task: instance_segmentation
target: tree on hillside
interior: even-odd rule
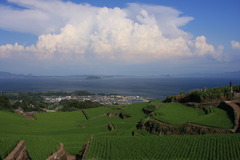
[[[232,81],[230,81],[230,92],[232,93],[233,92]]]
[[[11,110],[11,104],[7,97],[3,96],[0,96],[0,110]]]

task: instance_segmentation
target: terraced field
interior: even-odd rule
[[[88,115],[92,118],[87,120],[81,111],[73,112],[42,113],[35,114],[36,120],[32,120],[26,119],[21,115],[14,113],[0,111],[0,159],[3,159],[7,154],[11,152],[15,145],[21,140],[25,140],[27,148],[29,152],[30,156],[33,160],[37,160],[46,158],[58,149],[60,141],[64,144],[64,147],[68,153],[75,155],[81,151],[83,145],[90,139],[91,135],[96,136],[94,135],[101,136],[112,135],[116,136],[122,135],[126,135],[131,136],[133,129],[135,131],[137,122],[145,115],[141,110],[144,104],[138,105],[129,105],[125,112],[133,115],[126,119],[122,119],[118,116],[113,117],[103,116],[97,117],[97,116],[111,112],[116,113],[124,112],[121,110],[115,110],[103,107],[85,110]],[[109,123],[115,124],[115,130],[110,132],[107,127]]]
[[[228,116],[227,112],[221,109],[217,108],[213,108],[212,111],[212,113],[203,115],[199,117],[192,121],[194,123],[208,126],[213,127],[224,129],[231,129],[233,126],[233,124],[231,120]]]
[[[218,136],[218,138],[213,138],[216,136],[211,136],[203,138],[199,137],[191,138],[191,136],[176,136],[160,137],[154,136],[145,131],[141,131],[142,135],[148,135],[143,137],[132,137],[132,131],[135,131],[138,123],[147,116],[142,110],[145,107],[152,104],[161,106],[156,112],[157,116],[156,119],[175,125],[184,123],[191,121],[195,123],[221,127],[223,123],[226,128],[229,126],[225,111],[218,109],[212,114],[205,115],[203,111],[187,107],[176,103],[164,104],[159,101],[154,101],[150,103],[143,103],[124,106],[125,110],[115,110],[108,107],[93,108],[84,111],[91,118],[87,119],[81,111],[73,112],[39,113],[34,115],[37,120],[32,120],[26,119],[21,115],[14,113],[0,111],[0,159],[4,159],[8,153],[12,150],[19,140],[25,140],[28,152],[33,160],[38,160],[45,159],[59,148],[59,143],[63,143],[67,152],[74,155],[80,152],[83,146],[93,135],[94,139],[91,143],[89,152],[86,158],[93,159],[116,159],[127,158],[131,159],[135,157],[135,159],[157,159],[161,156],[172,159],[179,159],[187,157],[193,158],[196,153],[201,159],[203,155],[198,154],[199,147],[207,143],[210,147],[202,149],[201,154],[207,149],[206,153],[211,156],[216,156],[211,147],[216,148],[217,153],[221,151],[219,154],[229,159],[236,158],[238,154],[239,144],[239,135],[234,135]],[[108,113],[121,113],[130,116],[123,119],[117,115],[112,117],[105,116]],[[109,131],[108,124],[114,124],[114,130]],[[222,151],[224,148],[228,148],[232,149],[234,153],[227,151]],[[186,148],[187,152],[183,152],[182,148]],[[219,143],[220,148],[214,146]],[[227,143],[224,147],[221,143]],[[166,157],[171,153],[172,157]],[[127,157],[120,157],[120,155],[125,156]],[[173,148],[169,148],[172,144]]]
[[[86,159],[97,159],[101,160],[114,159],[129,159],[133,160],[148,159],[164,159],[198,159],[225,160],[227,159],[232,160],[236,160],[240,159],[240,134],[236,134],[232,135],[222,135],[190,136],[172,136],[148,137],[150,136],[142,137],[99,137],[95,138],[91,141],[88,153]]]
[[[205,114],[203,110],[193,108],[182,105],[184,104],[176,103],[168,103],[163,105],[157,110],[155,112],[157,116],[154,118],[156,119],[169,124],[174,125],[178,125],[191,122],[192,123],[218,128],[223,129],[230,129],[233,127],[233,123],[229,117],[228,116],[227,112],[223,110],[218,108],[214,108],[212,109],[212,113],[206,114]]]
[[[89,138],[89,134],[82,134],[79,124],[81,124],[81,121],[85,121],[85,117],[83,116],[81,112],[70,112],[48,113],[35,114],[37,120],[30,120],[26,119],[22,116],[14,113],[2,112],[0,110],[0,141],[4,143],[0,143],[0,159],[5,157],[12,149],[20,140],[25,140],[27,148],[32,159],[45,159],[59,148],[59,144],[60,142],[64,143],[66,150],[70,153],[74,154],[78,153],[82,146]]]
[[[14,138],[15,137],[9,137],[5,135],[3,136],[0,135],[1,136],[0,141],[0,159],[2,159],[8,155],[11,150],[15,147],[19,140]]]
[[[157,114],[156,119],[164,122],[169,124],[176,125],[183,124],[193,120],[199,117],[200,116],[205,115],[204,111],[203,110],[191,108],[183,105],[184,104],[176,103],[169,103],[165,104],[157,110],[154,112]]]
[[[105,115],[105,117],[107,113],[120,113],[120,110],[114,110],[109,108],[103,107],[97,107],[99,108],[84,109],[85,112],[89,118],[90,119],[97,118]]]

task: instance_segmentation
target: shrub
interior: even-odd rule
[[[160,107],[156,106],[157,105],[149,105],[145,107],[144,106],[143,111],[144,113],[149,114],[152,112],[153,112]]]

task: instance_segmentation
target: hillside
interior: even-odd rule
[[[210,126],[223,129],[231,129],[233,126],[233,122],[229,118],[227,112],[221,109],[217,108],[213,108],[211,109],[211,113],[206,114],[203,110],[193,108],[185,106],[181,104],[175,103],[169,103],[171,104],[166,104],[162,107],[158,109],[154,112],[156,115],[155,119],[159,120],[166,123],[175,125],[179,125],[187,123],[193,123],[208,126]]]
[[[78,153],[82,150],[82,146],[87,142],[91,135],[96,136],[104,136],[108,135],[117,136],[131,136],[134,129],[136,129],[136,124],[145,114],[141,112],[141,108],[146,104],[142,104],[138,105],[130,105],[123,112],[128,113],[133,115],[127,119],[123,119],[117,115],[122,112],[122,110],[114,110],[119,107],[106,107],[90,109],[85,110],[86,114],[88,114],[89,119],[86,118],[82,111],[72,112],[41,113],[34,114],[36,120],[32,120],[26,119],[21,115],[15,113],[5,112],[0,111],[0,141],[3,142],[0,146],[0,157],[3,158],[12,150],[14,145],[20,140],[25,140],[31,158],[37,160],[46,158],[58,148],[60,142],[63,143],[67,152],[74,155]],[[109,132],[108,124],[114,124],[115,130]],[[119,113],[115,116],[108,116],[107,113]]]
[[[147,118],[147,114],[142,110],[150,105],[159,105],[160,108],[156,109],[156,114],[160,115],[155,119],[163,120],[164,118],[160,116],[168,113],[163,108],[174,109],[173,107],[182,108],[183,112],[178,114],[177,118],[182,119],[180,115],[186,115],[194,111],[190,111],[192,108],[175,104],[171,106],[160,101],[153,101],[150,103],[144,103],[120,106],[119,105],[85,109],[83,111],[69,112],[41,113],[34,114],[36,120],[32,120],[26,119],[21,115],[14,113],[4,112],[0,111],[0,142],[1,140],[0,149],[0,157],[3,158],[10,152],[19,140],[26,140],[27,151],[33,160],[44,159],[57,150],[60,142],[64,144],[65,150],[70,154],[75,155],[80,153],[84,144],[93,137],[87,156],[88,159],[96,158],[101,159],[108,159],[107,157],[115,159],[111,153],[116,149],[109,146],[104,146],[107,144],[117,147],[124,147],[126,144],[133,153],[124,158],[131,158],[143,149],[133,148],[127,143],[135,144],[136,139],[139,139],[139,146],[155,146],[153,142],[159,145],[164,138],[157,138],[144,129],[142,130],[137,129],[137,124],[142,121],[151,119],[151,117]],[[217,112],[212,116],[208,116],[208,122],[201,121],[204,114],[202,110],[198,109],[196,112],[199,117],[198,120],[204,125],[210,122],[213,127],[219,128],[219,122],[215,120],[215,116],[223,114]],[[228,141],[229,145],[237,142],[240,137],[238,135],[234,136],[236,140],[225,139],[230,136],[225,136],[215,137],[216,141]],[[179,135],[174,137],[169,137],[167,141],[172,141],[180,146],[184,145],[180,139],[187,139]],[[170,114],[166,122],[175,125],[180,121],[173,115],[177,113],[170,112],[173,114],[172,119]],[[231,127],[230,120],[225,116],[221,119],[227,123],[226,128]],[[204,141],[206,141],[211,145],[215,145],[215,140],[212,142],[212,138],[207,136]],[[199,143],[199,147],[201,147],[202,141],[196,142],[195,138],[190,138],[188,142],[195,143]],[[171,148],[171,145],[166,143],[168,152],[173,152],[177,148]],[[174,156],[181,158],[192,155],[188,153],[176,155]],[[150,153],[158,153],[160,145]],[[225,152],[225,156],[230,156],[234,151]],[[143,137],[134,138],[132,135],[147,135]],[[103,148],[105,157],[100,158],[99,152],[102,153]],[[199,154],[195,154],[196,157],[201,157],[203,153],[201,151]],[[185,119],[179,124],[183,124],[189,119]],[[114,143],[121,139],[121,143]],[[160,155],[155,155],[157,160]],[[219,153],[222,151],[219,147]],[[95,146],[103,146],[101,148]],[[233,149],[238,150],[234,146]],[[183,151],[179,150],[179,154]],[[147,159],[149,155],[145,155]],[[154,154],[152,156],[154,160]],[[197,147],[196,149],[201,149]]]
[[[8,72],[4,72],[0,71],[0,78],[16,78],[29,77],[33,77],[33,75],[29,74],[30,75],[20,74],[16,74]]]
[[[240,85],[238,85],[232,86],[231,82],[230,81],[230,86],[225,86],[213,88],[206,88],[193,90],[188,93],[179,93],[178,95],[172,96],[168,96],[165,100],[165,102],[176,102],[185,103],[189,102],[204,103],[204,102],[211,103],[218,103],[223,101],[234,100],[240,100]]]
[[[28,155],[34,160],[46,159],[54,152],[58,150],[60,142],[64,145],[64,150],[71,155],[76,155],[81,158],[84,155],[86,159],[190,159],[205,159],[211,157],[207,159],[240,159],[239,146],[240,138],[239,133],[233,133],[239,131],[239,103],[232,101],[221,103],[218,98],[206,103],[209,97],[201,99],[201,102],[189,101],[181,101],[187,97],[191,97],[196,92],[191,92],[187,94],[178,95],[174,98],[175,102],[168,103],[169,97],[165,101],[156,100],[143,103],[123,105],[96,105],[89,107],[77,107],[81,102],[76,100],[64,101],[57,105],[62,105],[62,110],[69,105],[75,108],[73,112],[69,112],[71,108],[66,112],[55,112],[51,113],[41,112],[36,112],[29,114],[26,112],[19,114],[11,112],[7,112],[7,106],[11,107],[14,102],[9,100],[5,97],[1,97],[0,107],[6,111],[0,111],[0,159],[4,159],[13,149],[20,140],[24,140],[26,144]],[[225,87],[197,91],[203,97],[211,92],[215,91],[216,95],[222,92],[221,96],[226,97]],[[87,101],[82,105],[87,105],[91,102]],[[191,99],[187,98],[187,100],[195,100],[195,98]],[[55,92],[47,93],[43,94],[52,94]],[[234,87],[234,92],[238,91]],[[36,95],[32,93],[30,93],[25,94]],[[183,96],[180,98],[175,98],[179,96]],[[25,115],[30,115],[30,118]]]

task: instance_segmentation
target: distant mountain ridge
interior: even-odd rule
[[[15,74],[13,73],[0,71],[0,78],[8,78],[21,77],[33,77],[33,75],[31,74],[27,75],[21,74]]]
[[[129,76],[123,75],[84,75],[75,75],[57,76],[58,75],[52,76],[40,76],[29,74],[15,74],[10,72],[0,71],[0,78],[15,78],[40,77],[77,77],[87,79],[93,79],[112,78],[118,78],[123,77],[121,78],[132,77],[130,78],[136,77],[134,78],[143,77],[147,78],[146,77],[150,78],[153,77],[157,77],[162,78],[160,77],[169,78],[208,78],[240,78],[240,71],[231,72],[215,73],[195,73],[177,74],[173,74],[161,75],[155,76],[157,75],[150,76],[152,75],[146,76],[137,76],[131,75],[133,76],[127,75]]]
[[[195,73],[183,74],[179,74],[168,76],[171,77],[180,77],[195,78],[240,78],[240,71],[234,71],[236,72],[231,72],[215,73]]]

